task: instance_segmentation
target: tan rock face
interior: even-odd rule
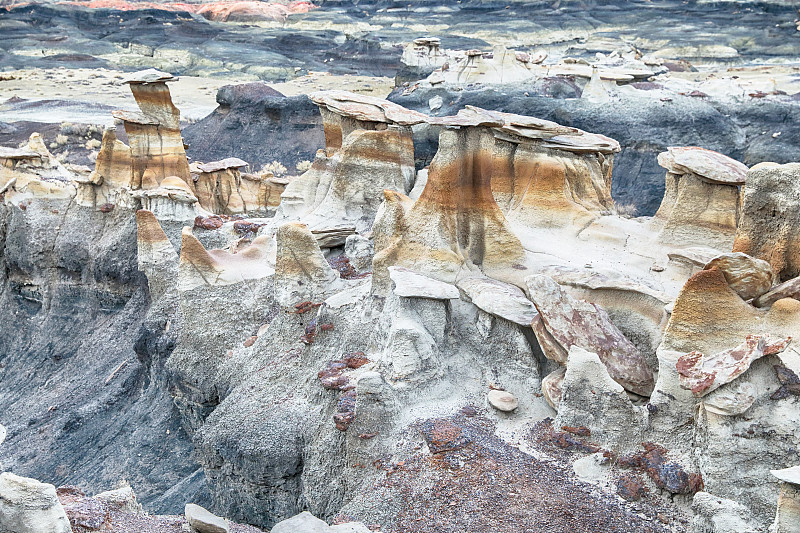
[[[721,154],[694,147],[674,148],[659,155],[659,164],[668,170],[666,177],[665,195],[655,217],[660,227],[660,239],[663,243],[684,246],[708,246],[724,250],[732,245],[739,216],[740,195],[738,186],[744,182],[742,164]],[[674,153],[685,165],[676,164]]]
[[[745,178],[748,170],[747,166],[731,158],[717,152],[698,147],[669,147],[668,151],[659,155],[659,165],[676,174],[683,174],[692,173],[709,182],[737,186],[745,184]]]
[[[744,253],[737,252],[721,255],[713,259],[706,265],[704,269],[718,268],[723,274],[730,287],[745,300],[755,298],[767,292],[774,284],[775,276],[770,265],[765,261],[751,257]]]
[[[452,282],[460,275],[465,275],[469,272],[482,272],[488,276],[503,281],[519,283],[526,259],[520,241],[511,231],[502,212],[492,196],[491,182],[494,139],[491,131],[484,127],[464,125],[457,129],[445,128],[440,135],[439,149],[431,164],[425,188],[417,201],[406,212],[401,208],[394,208],[396,220],[393,225],[394,235],[379,235],[375,229],[376,255],[373,263],[375,279],[382,279],[387,267],[393,265],[407,267],[443,281]],[[473,123],[492,122],[492,117],[485,117]],[[471,120],[459,120],[458,124],[470,124]],[[378,246],[379,242],[389,244],[381,250]]]
[[[575,346],[598,354],[610,376],[627,390],[643,396],[649,396],[653,389],[654,383],[653,374],[648,367],[645,359],[638,350],[612,323],[605,311],[595,304],[574,299],[562,289],[551,278],[541,275],[527,277],[528,293],[542,318],[542,323],[533,328],[547,357],[564,364],[563,355]],[[554,351],[547,350],[555,343],[561,348]],[[541,335],[542,326],[551,336]]]
[[[744,188],[742,215],[733,247],[733,252],[742,252],[770,263],[781,281],[800,276],[800,163],[792,163],[784,165],[759,165],[750,170],[747,175],[747,183]]]
[[[225,250],[207,250],[192,233],[190,227],[184,227],[182,235],[178,275],[178,289],[184,291],[200,286],[221,286],[235,284],[251,279],[259,279],[273,274],[275,270],[271,259],[274,242],[269,237],[263,236],[256,237],[250,245],[234,254]]]
[[[277,301],[285,306],[308,300],[316,301],[333,288],[335,283],[339,278],[339,273],[329,265],[308,227],[300,223],[289,223],[280,227],[276,235],[277,247],[275,269],[275,296]]]

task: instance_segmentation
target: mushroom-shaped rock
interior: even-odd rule
[[[487,399],[490,405],[499,411],[508,412],[514,411],[519,406],[518,401],[514,395],[506,391],[493,389],[487,395]]]
[[[223,160],[207,163],[193,163],[190,167],[195,185],[194,185],[200,206],[209,212],[221,214],[235,214],[263,212],[267,210],[267,189],[271,187],[266,180],[253,176],[246,179],[240,170],[249,164],[239,158],[227,158]]]
[[[665,193],[655,219],[660,228],[660,241],[666,244],[685,246],[709,246],[720,249],[729,249],[733,242],[739,213],[740,196],[739,187],[744,183],[746,166],[724,155],[697,147],[669,148],[668,152],[660,153],[658,163],[667,170]]]
[[[509,220],[531,227],[560,228],[572,228],[576,231],[598,216],[612,212],[611,177],[614,153],[620,151],[619,143],[610,138],[535,118],[505,113],[492,113],[503,120],[504,124],[494,129],[496,138],[492,187],[495,198]],[[465,112],[474,112],[479,110],[468,105]]]
[[[800,162],[781,165],[766,164],[755,165],[747,174],[747,183],[744,189],[741,218],[733,247],[733,252],[742,252],[770,263],[781,281],[800,276]]]
[[[721,271],[731,288],[745,300],[753,299],[767,292],[773,285],[775,281],[775,276],[769,263],[765,261],[751,257],[741,252],[735,252],[720,255],[711,260],[704,268],[708,269],[716,267]]]
[[[190,173],[180,129],[180,112],[172,102],[166,82],[174,79],[171,75],[151,69],[133,74],[126,80],[140,109],[140,113],[113,111],[112,115],[123,122],[130,143],[132,176],[131,185],[133,189],[141,188],[145,171],[150,170],[154,174],[155,182],[160,183],[166,176],[177,176],[191,185]]]
[[[309,95],[310,99],[319,106],[322,114],[326,148],[329,156],[341,147],[344,140],[351,132],[357,129],[375,130],[386,124],[397,124],[403,126],[409,126],[426,122],[428,117],[421,113],[407,109],[400,105],[383,99],[343,91],[335,90],[314,92]]]
[[[274,244],[272,239],[266,236],[256,237],[250,245],[234,254],[224,250],[207,250],[192,233],[190,227],[183,227],[178,276],[179,291],[187,291],[199,286],[215,287],[239,283],[252,279],[259,279],[273,274],[275,270],[270,262]]]
[[[659,164],[674,174],[694,174],[707,181],[713,183],[738,186],[744,185],[746,176],[748,170],[747,166],[729,157],[714,151],[698,147],[669,147],[667,152],[659,154]]]
[[[570,349],[567,367],[562,385],[562,393],[557,416],[554,422],[555,429],[565,426],[577,427],[582,426],[590,430],[592,441],[617,449],[635,448],[639,445],[646,422],[643,412],[634,406],[623,388],[608,373],[607,366],[602,363],[599,356],[578,346],[574,346]]]
[[[339,279],[339,273],[328,264],[313,235],[305,224],[298,223],[287,223],[280,227],[276,234],[277,250],[275,268],[275,297],[280,304],[286,306],[305,300],[321,300],[325,294],[331,292],[336,288],[341,288],[336,283]]]
[[[323,116],[327,151],[319,152],[311,168],[287,187],[282,197],[282,205],[278,211],[277,220],[296,219],[308,225],[322,246],[340,246],[350,234],[369,232],[386,190],[407,193],[413,187],[415,173],[413,144],[410,125],[425,121],[425,116],[388,101],[341,91],[324,91],[311,94],[312,100],[319,105]]]
[[[492,157],[494,138],[487,126],[498,126],[503,122],[489,113],[477,113],[473,116],[462,116],[431,119],[431,123],[445,126],[439,137],[439,148],[430,166],[427,183],[418,200],[406,210],[402,202],[393,202],[394,207],[386,206],[385,211],[394,213],[393,223],[377,223],[373,230],[376,246],[376,255],[373,262],[374,282],[386,278],[386,269],[391,265],[402,266],[450,283],[468,273],[481,271],[489,277],[521,286],[526,258],[520,241],[511,231],[491,192]]]
[[[534,321],[534,331],[546,356],[562,364],[569,364],[563,357],[575,346],[597,353],[607,369],[608,374],[627,390],[642,396],[649,396],[653,389],[654,382],[653,374],[648,367],[645,359],[637,349],[613,324],[605,311],[595,304],[573,298],[548,276],[536,275],[526,278],[528,293],[541,317],[541,323]],[[542,334],[544,329],[550,336]]]
[[[781,481],[781,491],[778,499],[776,517],[772,527],[770,530],[775,533],[796,533],[800,532],[800,466],[771,471],[772,475]]]
[[[17,533],[72,533],[69,520],[62,505],[57,496],[55,487],[50,484],[42,483],[34,479],[21,477],[9,472],[0,473],[0,531],[5,531]]]

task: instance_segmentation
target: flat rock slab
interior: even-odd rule
[[[488,278],[468,278],[457,282],[458,288],[464,291],[476,306],[488,313],[508,320],[524,327],[529,327],[538,314],[534,305],[518,287]]]
[[[185,505],[185,515],[191,527],[199,533],[229,533],[229,527],[226,521],[222,518],[215,515],[204,508],[195,504],[190,504]]]
[[[197,164],[197,168],[202,172],[206,173],[210,173],[231,168],[242,168],[248,166],[247,162],[235,157],[230,157],[219,161]]]
[[[388,268],[390,277],[395,284],[394,291],[398,296],[407,297],[414,297],[445,300],[446,299],[459,299],[460,295],[458,288],[454,285],[434,279],[405,268],[393,266]]]
[[[780,480],[789,483],[800,486],[800,465],[778,470],[770,470],[771,474]]]
[[[330,533],[330,528],[327,523],[315,517],[307,511],[305,511],[293,517],[275,524],[271,530],[271,533]]]
[[[667,152],[662,152],[658,157],[658,163],[669,171],[678,174],[692,173],[712,183],[736,186],[744,185],[748,167],[738,161],[717,152],[698,147],[689,147],[669,147]]]
[[[774,341],[767,335],[748,335],[743,343],[738,346],[708,357],[699,352],[695,351],[682,356],[678,359],[676,366],[681,384],[684,389],[691,390],[694,396],[701,397],[732,381],[747,370],[754,361],[766,355],[781,353],[789,344],[791,337]]]

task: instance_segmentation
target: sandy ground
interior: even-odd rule
[[[25,121],[55,123],[64,122],[102,124],[113,123],[110,113],[111,109],[138,110],[127,86],[122,81],[128,74],[120,71],[104,69],[59,69],[24,69],[0,73],[0,121],[7,122]],[[322,72],[313,72],[287,82],[269,84],[275,89],[288,96],[303,94],[325,89],[341,89],[381,97],[387,96],[393,87],[394,79],[388,77],[340,76]],[[216,99],[217,90],[224,85],[243,83],[238,78],[211,78],[184,76],[170,84],[173,101],[186,121],[196,121],[207,115],[217,106]],[[27,102],[7,101],[14,97],[26,100]]]

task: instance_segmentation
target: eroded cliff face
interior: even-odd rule
[[[153,511],[174,512],[182,507],[186,494],[169,493],[176,486],[190,495],[203,486],[203,475],[193,457],[192,448],[165,386],[163,363],[175,344],[169,333],[162,336],[169,324],[145,319],[151,303],[146,279],[137,269],[136,225],[132,210],[119,209],[106,213],[76,205],[72,199],[38,199],[17,204],[6,201],[0,209],[0,304],[7,313],[0,330],[0,402],[3,406],[3,422],[9,433],[2,450],[2,467],[58,485],[73,484],[89,487],[112,487],[123,477],[136,486],[142,501]]]
[[[669,214],[653,220],[619,216],[610,200],[612,156],[620,147],[611,139],[529,117],[470,108],[454,116],[430,117],[382,100],[337,91],[312,95],[322,112],[327,145],[310,170],[290,181],[273,218],[231,217],[236,201],[198,191],[198,183],[239,164],[212,162],[193,182],[167,175],[151,189],[124,182],[103,193],[118,200],[112,207],[82,202],[78,191],[103,184],[53,177],[44,152],[0,151],[3,173],[3,300],[21,325],[18,333],[3,327],[3,376],[14,384],[2,404],[23,415],[7,424],[10,467],[45,478],[62,467],[64,478],[90,484],[131,471],[154,509],[207,495],[215,512],[266,528],[307,509],[329,521],[380,524],[385,531],[543,530],[552,531],[686,531],[688,522],[714,520],[703,489],[745,513],[763,531],[774,517],[780,489],[767,472],[796,458],[799,397],[789,387],[799,359],[791,338],[800,332],[800,306],[790,278],[789,261],[730,252],[740,207],[725,189],[701,224],[690,217],[698,198],[681,193],[666,198]],[[670,149],[669,172],[702,182],[745,183],[743,236],[755,234],[764,176],[760,174],[748,196],[749,173],[718,153],[683,159],[696,148]],[[413,125],[440,128],[438,151],[426,172],[414,170]],[[769,204],[796,203],[793,193],[768,190]],[[768,224],[760,242],[794,242]],[[26,450],[34,448],[53,461],[42,468]],[[75,444],[93,451],[87,464],[76,459]],[[673,241],[663,240],[664,218],[671,224]]]

